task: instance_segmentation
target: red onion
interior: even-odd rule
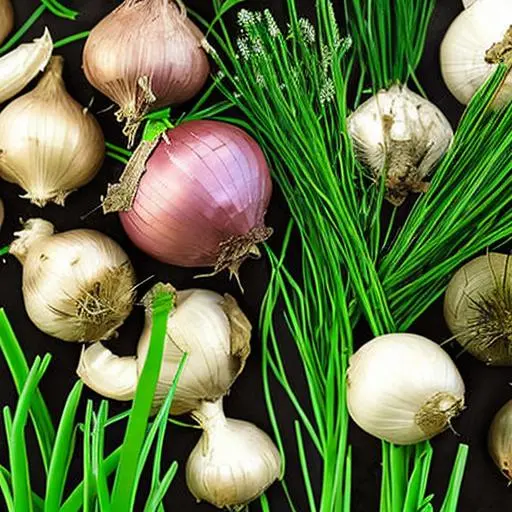
[[[187,18],[187,12],[181,0],[125,0],[122,4],[99,23],[92,31],[86,42],[83,57],[83,68],[89,82],[121,107],[117,114],[118,121],[126,121],[125,134],[132,139],[143,116],[150,111],[170,105],[183,103],[197,94],[206,82],[210,69],[207,56],[203,48],[204,36],[195,24]]]
[[[241,129],[226,123],[202,120],[183,123],[153,143],[143,143],[139,146],[118,185],[111,186],[104,202],[104,212],[121,211],[121,221],[131,240],[146,253],[163,262],[186,267],[214,267],[215,273],[227,268],[236,275],[241,263],[248,257],[260,255],[257,244],[267,239],[273,232],[264,225],[264,217],[271,197],[272,187],[269,171],[263,152],[255,141]]]

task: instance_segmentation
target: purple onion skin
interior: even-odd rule
[[[264,226],[264,217],[271,198],[272,186],[269,170],[264,154],[254,139],[242,130],[227,123],[202,120],[187,122],[166,133],[171,144],[162,139],[146,165],[146,171],[142,178],[131,211],[120,214],[123,226],[132,241],[142,250],[156,259],[169,264],[186,267],[213,267],[218,260],[220,244],[231,238],[248,234],[252,229]]]
[[[202,88],[209,76],[210,68],[207,56],[201,45],[202,33],[191,20],[182,17],[178,5],[172,0],[126,0],[120,6],[106,17],[92,30],[84,48],[83,63],[84,72],[89,82],[116,103],[127,118],[130,114],[130,109],[134,109],[133,117],[143,115],[145,110],[155,110],[165,106],[183,103],[194,97]],[[145,75],[151,79],[151,89],[156,99],[148,109],[144,103],[140,104],[142,95],[137,81]]]

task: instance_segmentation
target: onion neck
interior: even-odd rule
[[[192,415],[204,431],[211,433],[219,430],[219,428],[223,428],[227,426],[227,420],[223,408],[223,398],[221,398],[214,402],[206,401],[202,401],[199,410],[193,411]]]
[[[53,235],[55,230],[53,224],[42,219],[31,219],[26,222],[22,231],[15,233],[16,240],[10,245],[10,254],[14,255],[19,260],[21,264],[24,264],[27,256],[32,247],[37,243]]]
[[[47,66],[43,75],[34,91],[42,95],[52,95],[59,91],[65,91],[65,87],[62,75],[64,63],[64,58],[61,56],[52,56]]]

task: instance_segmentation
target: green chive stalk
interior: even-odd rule
[[[240,12],[241,37],[234,44],[223,23],[211,33],[223,58],[217,58],[224,79],[218,86],[249,121],[238,122],[256,136],[272,161],[274,176],[286,197],[303,247],[302,276],[295,280],[284,267],[285,252],[279,257],[270,255],[273,266],[272,280],[262,314],[264,347],[263,376],[269,412],[279,438],[279,426],[270,391],[269,373],[284,387],[299,416],[296,432],[310,510],[350,510],[349,492],[350,458],[346,440],[347,413],[343,388],[344,374],[352,347],[351,329],[363,311],[375,335],[408,328],[438,296],[455,265],[487,246],[498,243],[512,234],[511,223],[495,227],[491,222],[504,210],[495,201],[504,180],[510,180],[510,119],[507,113],[491,113],[489,105],[507,70],[501,68],[475,99],[462,122],[451,150],[444,159],[430,191],[419,199],[412,214],[396,238],[393,225],[384,233],[379,222],[384,187],[369,187],[369,181],[355,162],[345,126],[347,81],[354,61],[347,57],[347,40],[341,39],[330,2],[317,0],[317,27],[298,17],[294,2],[289,0],[289,31],[283,35],[268,11],[261,13]],[[395,447],[385,443],[381,511],[428,509],[425,484],[430,464],[430,445],[426,442],[413,450]],[[272,324],[283,319],[272,316],[280,301],[284,310],[284,319],[295,339],[309,389],[311,410],[303,406],[289,381]],[[475,231],[469,239],[464,218],[444,230],[437,229],[449,204],[470,188],[472,196],[464,196],[464,202],[487,197],[483,209],[475,209],[484,235],[471,247],[461,245],[477,238]],[[306,431],[324,464],[324,483],[319,497],[313,494],[301,433]],[[467,450],[461,445],[442,512],[455,509]],[[438,247],[428,243],[426,253],[415,239],[431,227]],[[477,189],[491,162],[498,165],[493,168],[493,187]],[[445,185],[449,169],[461,181],[455,189]],[[407,262],[410,273],[403,272],[399,280],[394,277],[401,269],[397,256]],[[486,133],[474,146],[467,146],[470,137],[480,133]],[[435,194],[443,190],[444,207],[439,211]],[[498,128],[497,136],[489,141],[488,134]],[[424,290],[421,284],[427,280],[432,289]],[[219,117],[236,123],[237,119]],[[421,257],[415,265],[414,255]],[[381,257],[386,246],[387,256]]]
[[[163,511],[161,504],[177,472],[178,466],[175,461],[163,472],[161,462],[170,407],[187,357],[182,360],[169,393],[156,418],[149,423],[149,414],[160,369],[168,317],[173,307],[173,300],[169,294],[162,292],[154,297],[151,345],[132,408],[126,413],[109,418],[107,401],[102,401],[96,412],[91,399],[87,403],[84,421],[78,421],[77,413],[82,393],[82,382],[77,382],[68,396],[57,429],[53,424],[38,386],[50,364],[50,357],[36,358],[30,370],[4,310],[0,309],[0,348],[7,362],[20,396],[13,415],[9,407],[4,407],[3,416],[9,451],[9,468],[0,467],[0,490],[8,512],[30,512],[37,509],[46,512],[73,512],[98,510],[104,512],[119,510],[133,511],[143,471],[148,464],[149,455],[154,448],[156,453],[152,465],[150,488],[145,510]],[[37,495],[31,488],[30,475],[30,459],[26,445],[26,428],[30,417],[36,433],[46,473],[46,488],[44,496]],[[79,439],[82,438],[84,480],[65,498],[64,494],[69,475],[71,461]],[[128,420],[124,441],[121,446],[108,455],[103,453],[108,427],[124,419]],[[110,489],[109,476],[114,476],[114,486]]]

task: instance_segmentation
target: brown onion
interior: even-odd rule
[[[0,0],[0,44],[4,41],[7,36],[11,31],[13,27],[14,21],[14,15],[12,5],[10,0]]]
[[[197,94],[206,82],[210,69],[206,53],[203,49],[204,37],[200,30],[187,17],[186,10],[181,0],[125,0],[120,6],[100,22],[92,31],[86,43],[83,56],[83,66],[88,81],[112,100],[120,107],[116,117],[121,122],[126,120],[125,133],[132,140],[143,116],[150,111],[170,105],[183,103]]]
[[[134,154],[119,184],[109,187],[109,192],[104,202],[104,212],[121,211],[121,221],[131,240],[146,253],[163,262],[186,267],[213,267],[216,273],[228,268],[236,276],[241,263],[248,257],[258,257],[260,253],[257,244],[268,238],[273,231],[264,225],[264,217],[271,197],[272,187],[268,166],[262,151],[256,142],[244,131],[230,124],[213,121],[191,121],[180,125],[152,143],[143,142]]]

